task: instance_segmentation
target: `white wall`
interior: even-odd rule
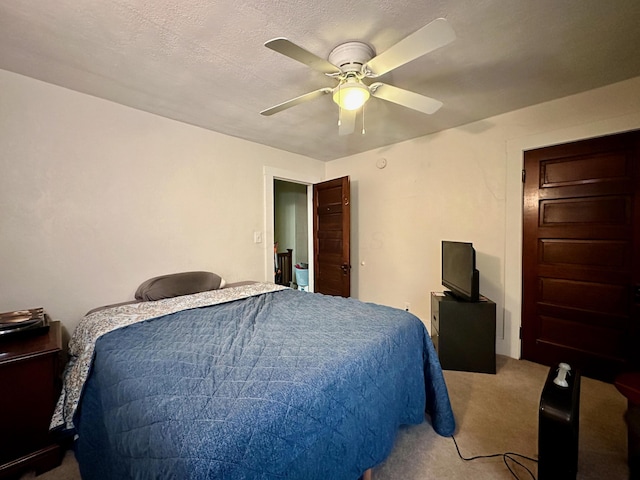
[[[430,328],[429,291],[442,291],[440,283],[440,241],[444,239],[472,241],[476,247],[481,293],[495,301],[498,309],[498,331],[497,352],[517,358],[521,355],[518,328],[520,324],[522,196],[521,171],[524,150],[627,130],[640,128],[640,77],[621,83],[476,122],[468,125],[327,163],[326,179],[349,175],[352,183],[352,294],[361,300],[382,303],[401,308],[409,301],[412,310]],[[385,169],[377,169],[376,162],[381,158],[388,160]]]
[[[265,242],[255,245],[252,233],[264,230],[264,168],[273,168],[323,177],[324,163],[195,127],[0,70],[0,271],[0,311],[42,306],[70,332],[85,312],[95,306],[132,299],[136,286],[151,276],[187,270],[212,270],[230,281],[268,278],[265,269],[265,248],[273,249]]]
[[[194,269],[214,270],[229,281],[270,278],[271,227],[269,223],[273,178],[318,180],[350,175],[352,183],[352,295],[360,299],[404,308],[405,301],[428,326],[430,291],[440,291],[440,239],[472,240],[478,251],[482,293],[497,302],[500,327],[504,318],[504,340],[498,340],[498,352],[519,357],[521,225],[521,171],[523,150],[640,127],[640,78],[339,160],[327,164],[183,124],[0,70],[0,311],[42,306],[71,331],[85,312],[94,306],[131,299],[137,284],[154,275]],[[253,244],[253,231],[265,232],[263,244]],[[385,157],[388,167],[378,170],[376,160]]]

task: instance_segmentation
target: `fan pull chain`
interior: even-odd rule
[[[340,89],[338,91],[339,103],[338,101],[339,111],[338,126],[339,128],[342,124],[342,112],[341,99],[342,93]]]
[[[365,128],[365,105],[363,105],[362,108],[362,129],[361,134],[363,135],[366,133]]]

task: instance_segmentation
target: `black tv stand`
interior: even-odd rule
[[[458,301],[465,301],[465,300],[455,294],[451,291],[445,291],[443,292],[445,296],[450,297]]]
[[[487,373],[495,374],[496,370],[495,355],[496,333],[496,304],[482,295],[477,303],[461,300],[450,292],[431,292],[431,337],[439,357],[442,369]]]
[[[482,301],[480,295],[477,300],[472,300],[464,298],[451,291],[448,290],[443,292],[445,296],[449,297],[455,300],[460,302],[475,303]]]

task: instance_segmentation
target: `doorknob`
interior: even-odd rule
[[[345,263],[341,265],[341,269],[344,275],[347,275],[350,268],[351,267],[347,264]]]

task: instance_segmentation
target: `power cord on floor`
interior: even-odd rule
[[[491,458],[502,457],[505,464],[507,468],[510,472],[514,478],[518,479],[518,477],[509,464],[507,460],[511,461],[525,469],[529,474],[533,480],[537,480],[531,470],[522,463],[514,458],[512,457],[519,457],[537,463],[538,461],[537,459],[525,456],[517,453],[511,452],[502,453],[486,455],[480,455],[468,458],[465,458],[461,453],[457,442],[454,436],[450,436],[452,438],[458,454],[461,459],[466,461],[470,461],[483,458]]]

